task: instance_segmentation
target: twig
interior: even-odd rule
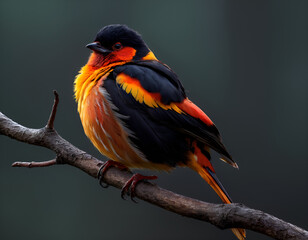
[[[12,167],[25,167],[29,168],[40,167],[46,167],[51,166],[57,164],[57,160],[55,159],[51,160],[42,162],[14,162],[12,165]]]
[[[222,229],[231,228],[243,228],[258,232],[267,235],[276,239],[294,239],[301,240],[308,239],[308,232],[296,226],[261,211],[249,208],[241,204],[213,204],[200,201],[168,191],[150,183],[141,182],[136,188],[136,197],[165,209],[187,217],[193,218],[208,222]],[[55,92],[55,103],[49,120],[47,126],[41,129],[33,129],[27,128],[13,121],[0,112],[0,133],[20,141],[48,148],[55,152],[57,156],[63,162],[76,167],[82,170],[97,179],[98,171],[104,162],[100,161],[69,143],[60,136],[57,133],[53,128],[53,124],[55,117],[58,100]],[[110,168],[104,175],[104,182],[117,188],[122,188],[127,180],[133,175],[129,172],[120,170],[115,168]],[[36,166],[43,165],[53,165],[55,160],[35,164]],[[23,163],[18,166],[34,167],[34,163]]]
[[[49,129],[54,129],[54,123],[56,115],[58,103],[59,103],[59,96],[56,90],[53,91],[55,97],[54,102],[50,116],[46,127]]]

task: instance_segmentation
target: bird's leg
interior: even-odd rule
[[[126,182],[121,191],[121,196],[124,200],[125,199],[124,196],[126,194],[131,196],[131,200],[136,203],[138,203],[134,200],[135,194],[135,188],[137,184],[141,181],[146,180],[153,180],[157,179],[157,176],[144,176],[138,173],[136,173]]]
[[[102,165],[98,172],[98,174],[99,184],[104,188],[106,188],[110,185],[106,184],[104,186],[103,181],[103,177],[107,170],[111,167],[115,167],[121,170],[129,170],[126,166],[118,162],[112,160],[108,160]]]

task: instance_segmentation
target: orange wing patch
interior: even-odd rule
[[[197,106],[187,98],[183,100],[184,101],[180,103],[176,103],[177,107],[183,111],[184,112],[193,117],[198,118],[202,121],[207,125],[210,126],[214,124],[208,116]]]
[[[172,103],[168,105],[162,103],[161,100],[161,95],[158,93],[151,93],[144,89],[141,85],[138,79],[133,78],[123,73],[121,73],[117,76],[116,80],[117,82],[121,87],[127,94],[131,94],[137,102],[146,104],[148,106],[153,108],[157,108],[159,107],[165,110],[173,110],[177,112],[178,113],[183,113],[183,111],[174,103]]]

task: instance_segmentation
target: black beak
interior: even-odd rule
[[[94,43],[91,43],[85,46],[88,48],[98,53],[100,53],[104,55],[106,55],[110,53],[112,51],[110,50],[109,50],[101,46],[101,44],[97,42],[92,42]]]

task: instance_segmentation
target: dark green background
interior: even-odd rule
[[[2,1],[0,3],[0,69],[1,73],[0,102],[0,111],[25,126],[36,128],[44,126],[48,117],[53,100],[52,90],[57,89],[60,95],[60,104],[55,126],[60,134],[75,145],[99,158],[104,159],[84,135],[73,98],[73,80],[80,67],[86,63],[89,52],[84,46],[93,40],[96,33],[101,27],[113,23],[124,23],[140,32],[157,57],[175,70],[186,88],[190,98],[209,115],[221,131],[225,144],[240,167],[238,171],[217,160],[216,154],[213,161],[219,177],[234,200],[250,207],[260,209],[307,229],[308,225],[307,134],[308,26],[307,12],[307,1],[105,1]],[[143,202],[136,204],[121,199],[119,190],[100,188],[97,181],[77,169],[67,166],[58,166],[42,169],[14,169],[9,166],[15,161],[40,161],[54,158],[54,154],[48,150],[18,142],[1,135],[0,140],[0,239],[203,239],[235,239],[230,231],[222,231],[209,224],[179,216]],[[195,173],[188,169],[178,169],[171,173],[159,173],[158,184],[173,191],[206,201],[221,203],[214,191]],[[248,239],[269,239],[264,236],[248,231]]]

